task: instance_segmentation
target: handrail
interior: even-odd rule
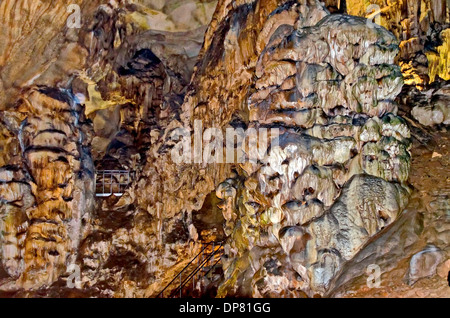
[[[166,286],[156,297],[157,298],[163,297],[165,291],[180,277],[180,285],[175,290],[170,293],[169,297],[172,297],[175,291],[178,292],[189,282],[200,269],[204,267],[209,259],[216,254],[216,252],[220,250],[223,246],[223,242],[211,242],[206,244],[196,256],[176,275]],[[211,254],[209,254],[207,258],[200,263],[199,259],[199,265],[189,274],[187,279],[181,281],[182,275],[199,257],[199,256],[203,255],[204,251],[211,245],[213,246],[213,250]],[[214,247],[220,244],[219,248],[215,251]],[[216,262],[215,266],[218,263]]]
[[[176,293],[181,292],[181,291],[192,278],[207,264],[209,260],[213,257],[220,251],[223,246],[223,242],[220,242],[220,246],[215,250],[213,250],[211,254],[209,254],[207,258],[195,269],[188,276],[180,285],[180,286],[173,291],[172,292],[170,296],[174,296]],[[215,264],[216,266],[219,260],[220,262],[220,258]],[[207,272],[209,273],[212,268]],[[206,275],[202,276],[205,277],[205,276]]]
[[[203,252],[207,249],[209,245],[213,244],[213,242],[209,242],[211,243],[207,243],[197,255],[180,271],[166,286],[157,296],[156,298],[158,298],[163,295],[163,294],[170,285],[181,275],[199,256],[203,254]]]
[[[203,277],[206,277],[212,270],[221,260],[220,257],[211,267],[206,273],[206,274],[203,275]]]

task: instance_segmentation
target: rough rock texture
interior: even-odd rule
[[[44,285],[50,285],[66,272],[66,265],[74,262],[83,236],[83,226],[89,217],[89,213],[93,206],[93,167],[82,128],[83,122],[82,108],[74,102],[71,95],[63,91],[49,88],[37,88],[30,91],[18,102],[14,116],[8,117],[8,128],[18,138],[20,149],[12,165],[4,166],[1,171],[2,233],[2,262],[5,270],[16,282],[12,281],[10,288],[22,287],[26,289],[36,289]]]
[[[448,275],[450,268],[449,258],[450,254],[448,242],[449,234],[449,192],[448,179],[449,155],[449,132],[433,132],[422,135],[428,142],[414,140],[412,151],[413,159],[411,165],[411,183],[416,189],[408,206],[393,226],[383,231],[377,239],[370,242],[346,267],[335,279],[331,284],[328,297],[449,297]],[[375,264],[379,266],[380,281],[378,286],[369,287],[367,282],[371,279],[373,272],[367,269],[370,264]]]
[[[380,27],[367,28],[366,20],[354,17],[327,14],[319,4],[299,4],[289,3],[273,11],[260,29],[266,30],[273,26],[265,37],[267,41],[256,47],[254,68],[249,68],[243,60],[249,79],[257,78],[248,95],[238,105],[248,101],[248,120],[245,124],[251,127],[277,127],[282,132],[275,145],[269,146],[265,156],[255,165],[243,163],[238,171],[239,178],[227,180],[219,189],[217,195],[225,201],[224,217],[227,221],[224,232],[231,237],[226,245],[225,280],[219,290],[220,297],[237,295],[275,297],[295,297],[325,292],[330,281],[344,263],[352,258],[370,238],[394,221],[407,203],[408,192],[405,184],[409,174],[409,129],[404,121],[396,115],[395,97],[401,91],[402,81],[400,69],[393,64],[397,51],[397,43],[394,36]],[[240,38],[246,27],[244,22],[224,35]],[[238,7],[222,20],[223,25],[238,16],[243,7]],[[277,23],[288,11],[293,17],[288,24]],[[221,107],[222,114],[230,114],[233,105],[228,98],[226,113]],[[229,52],[244,48],[238,45]]]
[[[67,8],[69,4],[82,5],[82,1],[37,1],[21,0],[19,1],[3,1],[0,5],[0,20],[3,26],[0,31],[1,42],[0,49],[0,66],[2,70],[0,82],[0,110],[6,109],[14,105],[23,88],[33,85],[45,85],[52,88],[58,84],[67,85],[73,72],[83,67],[88,52],[77,44],[77,39],[73,37],[73,29],[64,28],[70,13]],[[86,1],[85,10],[92,10],[96,5],[96,1]]]
[[[424,126],[445,125],[450,125],[450,84],[447,82],[436,82],[433,86],[427,87],[427,90],[420,91],[415,88],[410,88],[402,92],[401,99],[402,104],[407,105],[411,110],[412,117]]]
[[[368,2],[350,1],[225,0],[217,2],[196,0],[42,1],[7,0],[0,3],[0,69],[0,187],[1,243],[0,294],[10,296],[58,296],[155,297],[198,251],[200,243],[228,239],[222,264],[225,273],[218,296],[300,297],[305,296],[387,296],[382,290],[366,288],[367,267],[376,264],[382,267],[382,286],[398,296],[445,296],[448,267],[448,154],[439,146],[421,153],[419,141],[431,148],[426,125],[445,130],[448,123],[448,1],[372,1],[382,8],[380,23],[392,33],[361,18],[340,14],[367,16]],[[209,128],[279,128],[280,140],[261,150],[262,156],[253,164],[206,164],[198,157],[183,163],[175,163],[171,155],[177,144],[174,133],[178,127],[193,133],[195,126],[201,133]],[[121,169],[134,171],[134,182],[122,198],[94,199],[94,170]],[[82,28],[66,27],[68,3],[81,5]],[[81,279],[76,288],[68,288],[69,265],[80,265]],[[424,210],[416,194],[405,210],[410,192],[409,179],[426,199]],[[432,182],[421,188],[421,179],[430,173],[440,188],[431,194]],[[425,162],[411,160],[411,151],[436,163],[428,172]],[[408,86],[403,86],[402,74]]]
[[[94,295],[111,296],[131,295],[133,288],[140,291],[135,296],[144,296],[146,288],[154,281],[158,283],[147,296],[157,294],[166,280],[160,280],[161,276],[167,276],[188,261],[197,247],[188,242],[190,217],[182,214],[177,218],[162,214],[151,216],[145,210],[155,211],[145,205],[135,208],[135,189],[131,190],[119,203],[98,201],[93,212],[94,169],[122,169],[133,170],[137,179],[143,178],[141,170],[147,161],[147,151],[150,158],[158,157],[157,148],[164,146],[164,131],[178,114],[208,24],[216,3],[212,1],[164,1],[148,3],[129,1],[110,2],[100,5],[96,2],[69,2],[81,6],[82,22],[81,29],[66,27],[68,3],[60,1],[56,3],[8,1],[2,3],[2,23],[9,27],[1,29],[4,33],[1,95],[1,160],[4,177],[2,204],[5,230],[3,261],[6,271],[1,290],[14,292],[19,289],[44,289],[51,285],[58,286],[66,282],[68,266],[75,264],[81,267],[82,287]],[[110,272],[110,265],[121,266],[127,262],[133,263],[137,259],[148,267],[148,274],[133,275],[133,264],[123,270]],[[29,25],[18,24],[21,9],[29,6]],[[51,28],[41,25],[51,16],[57,17]],[[23,143],[19,137],[22,122],[27,134]],[[109,214],[122,212],[126,215],[108,221]],[[40,92],[42,85],[62,88],[44,88],[52,97]],[[98,259],[99,248],[106,254]],[[33,135],[40,135],[35,145]],[[23,102],[16,102],[22,93]],[[49,98],[63,101],[53,103]],[[28,189],[31,181],[37,184]],[[150,151],[151,144],[158,145]]]
[[[400,41],[400,53],[398,59],[399,64],[405,77],[405,82],[410,85],[417,85],[422,86],[432,82],[438,77],[446,80],[450,80],[450,71],[448,67],[448,52],[450,43],[448,38],[450,18],[449,12],[450,8],[447,0],[408,0],[396,1],[378,0],[372,1],[346,0],[346,13],[353,15],[370,17],[372,21],[385,27],[393,33]]]
[[[172,119],[177,117],[198,55],[201,47],[208,19],[204,17],[197,21],[186,22],[181,26],[174,28],[150,21],[144,22],[140,19],[159,19],[159,12],[142,5],[130,3],[126,5],[121,3],[103,5],[98,7],[93,17],[80,32],[80,37],[90,52],[86,69],[79,73],[72,83],[73,92],[86,104],[86,114],[93,122],[94,133],[92,148],[95,161],[103,161],[104,168],[108,165],[116,168],[125,167],[135,170],[146,161],[145,152],[163,135],[161,131],[167,127]],[[195,2],[188,2],[181,5],[176,0],[166,4],[157,5],[165,10],[184,10]],[[214,2],[197,3],[198,10],[207,6],[213,6]],[[172,18],[181,24],[183,20]],[[123,162],[126,157],[128,161]]]
[[[417,98],[413,104],[404,104],[410,106],[414,116],[421,124],[426,125],[448,124],[449,105],[448,100],[448,92],[437,92],[435,82],[450,81],[449,55],[450,43],[450,6],[448,1],[442,0],[425,0],[421,1],[413,0],[392,1],[380,0],[365,2],[354,0],[346,0],[344,7],[339,8],[349,14],[370,18],[371,23],[377,23],[383,26],[393,33],[400,41],[400,51],[396,62],[400,65],[404,80],[408,87]],[[330,1],[327,5],[331,7],[339,7],[340,1]],[[415,90],[414,86],[421,90],[426,96],[419,97]],[[426,103],[422,102],[425,98],[430,101]],[[440,86],[446,86],[445,82]]]
[[[93,124],[92,153],[98,169],[127,169],[135,171],[135,182],[120,200],[111,202],[98,201],[91,231],[84,240],[79,260],[82,265],[82,286],[95,294],[111,297],[136,296],[141,297],[155,296],[190,259],[198,250],[196,231],[192,224],[191,211],[195,208],[183,209],[183,193],[187,193],[199,202],[193,206],[198,210],[203,203],[201,195],[209,193],[200,186],[197,192],[189,189],[194,182],[188,179],[201,177],[196,169],[189,174],[180,172],[170,158],[170,131],[176,128],[183,101],[203,39],[208,18],[204,17],[197,21],[183,21],[175,17],[195,2],[184,3],[178,8],[177,2],[173,1],[163,6],[163,10],[178,10],[173,19],[179,25],[174,28],[156,23],[146,7],[114,5],[100,6],[92,23],[93,29],[84,36],[90,41],[91,58],[87,63],[90,67],[79,75],[72,85],[75,94],[86,103],[86,114]],[[124,212],[125,216],[112,217],[112,220],[103,220],[105,215]],[[197,8],[214,6],[214,2],[196,3]],[[178,189],[184,180],[189,180],[182,190]],[[148,19],[144,24],[142,18]]]

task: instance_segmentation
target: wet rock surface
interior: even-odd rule
[[[348,263],[347,268],[338,275],[328,296],[333,297],[448,297],[449,252],[448,248],[449,226],[449,192],[447,171],[448,165],[449,133],[445,130],[432,133],[426,145],[415,138],[412,149],[411,183],[415,190],[407,207],[394,225],[365,247],[352,261]],[[379,285],[372,286],[366,282],[372,282],[374,271],[367,268],[372,264],[379,267]]]
[[[0,61],[0,191],[1,241],[0,295],[11,297],[155,297],[198,252],[204,242],[227,241],[219,272],[192,295],[228,297],[448,297],[449,242],[448,135],[448,2],[437,0],[405,1],[401,4],[375,0],[381,11],[380,27],[365,19],[374,9],[358,1],[293,1],[273,0],[241,1],[70,1],[80,5],[83,18],[81,28],[67,28],[67,3],[60,1],[53,7],[36,0],[27,12],[29,24],[22,25],[7,8],[28,6],[28,1],[2,1],[0,19],[7,27],[1,30]],[[172,155],[177,143],[173,133],[179,129],[191,133],[216,128],[225,133],[226,128],[274,129],[256,161],[237,163],[206,163],[195,155],[185,162],[175,162]],[[132,172],[132,182],[120,198],[95,199],[95,170],[123,170]],[[247,148],[242,153],[245,159],[252,158],[255,149]],[[51,16],[57,16],[50,27],[41,25]],[[79,278],[74,280],[72,266],[79,266]],[[379,271],[381,280],[372,280]]]
[[[392,32],[400,41],[400,52],[397,59],[407,84],[422,86],[429,84],[440,77],[445,80],[449,80],[448,59],[446,58],[449,47],[448,35],[450,22],[448,13],[449,7],[448,2],[441,0],[428,0],[418,1],[412,0],[393,2],[382,0],[363,2],[356,0],[347,0],[345,9],[348,14],[368,17],[372,23],[380,24]]]
[[[16,165],[2,167],[2,188],[1,192],[2,208],[2,264],[12,280],[2,285],[3,289],[36,289],[44,285],[50,285],[66,272],[66,264],[74,263],[84,230],[83,226],[89,218],[93,205],[93,166],[83,128],[82,108],[74,102],[71,95],[58,89],[40,88],[31,91],[20,100],[17,106],[16,117],[10,119],[15,125],[11,127],[21,145]]]
[[[230,236],[225,247],[224,282],[219,289],[218,296],[289,297],[311,296],[326,293],[331,281],[344,264],[355,256],[369,239],[396,220],[408,201],[408,180],[410,161],[410,133],[405,121],[396,115],[395,96],[400,93],[403,83],[400,69],[393,64],[397,49],[396,38],[381,27],[369,28],[364,19],[341,15],[327,15],[318,3],[279,7],[274,17],[287,10],[298,11],[298,20],[293,19],[291,30],[273,28],[273,34],[262,48],[255,67],[256,85],[249,99],[249,127],[275,127],[281,130],[276,146],[272,141],[264,156],[255,164],[242,164],[238,180],[227,180],[219,189],[218,197],[231,204],[225,204],[224,216],[227,221],[224,232]],[[305,19],[304,12],[317,14],[317,25],[313,23],[314,19]],[[304,20],[311,24],[302,26]]]

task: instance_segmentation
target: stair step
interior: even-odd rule
[[[220,280],[221,276],[223,276],[223,271],[220,262],[223,255],[223,242],[213,242],[205,245],[197,256],[193,258],[189,264],[184,269],[178,273],[172,281],[161,291],[157,297],[163,297],[165,296],[170,298],[177,297],[199,297],[202,293],[202,280],[204,284],[209,281],[207,288],[208,289],[212,283]],[[217,272],[218,268],[220,268],[218,276]],[[213,277],[214,279],[210,280],[209,276]]]

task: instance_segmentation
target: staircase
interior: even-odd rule
[[[157,298],[199,298],[203,296],[214,297],[214,295],[208,295],[216,292],[217,285],[223,275],[221,263],[221,259],[223,255],[223,242],[210,242],[212,243],[203,244],[201,250],[175,277],[158,295]]]

